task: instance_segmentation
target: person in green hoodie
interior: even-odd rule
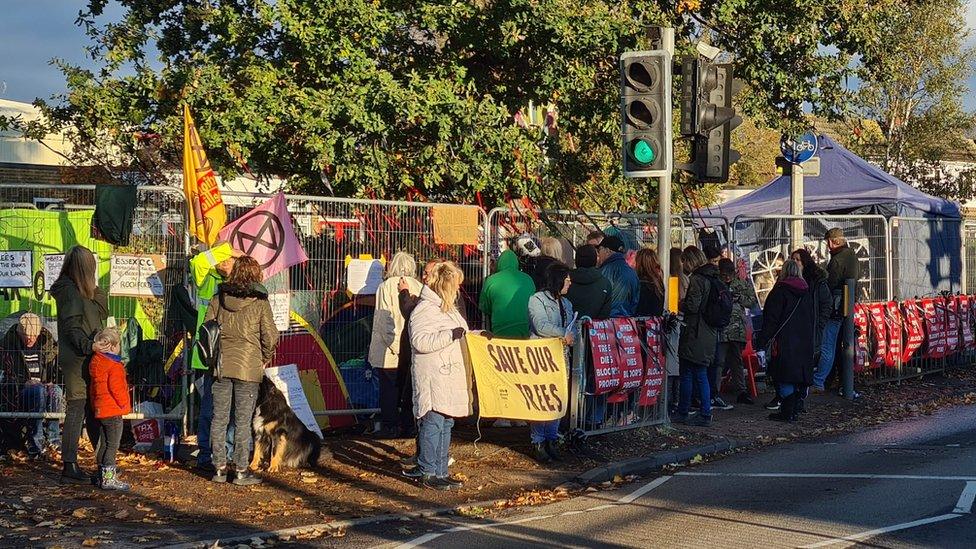
[[[602,320],[610,317],[612,294],[611,282],[605,277],[597,267],[597,247],[587,244],[579,247],[576,252],[576,269],[570,272],[571,285],[566,297],[580,317],[589,317],[594,320]]]
[[[520,271],[518,258],[512,250],[506,250],[500,256],[497,262],[497,272],[486,279],[480,296],[479,307],[486,317],[486,325],[493,336],[517,339],[526,339],[530,336],[528,313],[528,300],[536,290],[532,277]]]

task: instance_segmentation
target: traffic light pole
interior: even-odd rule
[[[668,172],[658,178],[659,199],[658,204],[658,239],[657,244],[658,258],[664,282],[664,290],[663,301],[666,309],[671,301],[669,280],[670,280],[671,219],[673,158],[667,163]],[[649,31],[649,37],[653,48],[666,50],[673,58],[674,52],[674,29],[665,27],[652,27]],[[673,148],[668,147],[669,153],[673,155]]]
[[[797,163],[791,166],[791,215],[796,216],[802,216],[804,213],[804,174],[802,164]],[[794,250],[800,249],[804,244],[804,220],[800,218],[794,218],[792,222],[791,233],[791,247],[790,254]]]

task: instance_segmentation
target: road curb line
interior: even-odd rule
[[[706,456],[728,451],[745,446],[744,444],[732,439],[723,437],[711,443],[675,450],[669,450],[651,455],[612,463],[595,468],[578,475],[575,480],[581,484],[593,484],[611,481],[618,476],[624,477],[629,475],[640,474],[659,469],[665,465],[687,461],[692,459],[697,455]]]

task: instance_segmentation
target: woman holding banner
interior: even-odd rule
[[[471,415],[471,387],[464,360],[461,340],[469,329],[457,306],[457,298],[464,275],[454,262],[446,261],[435,266],[420,293],[420,300],[409,319],[410,339],[414,361],[412,373],[414,401],[414,413],[419,425],[418,469],[421,475],[421,485],[427,488],[442,490],[459,489],[463,483],[453,480],[448,474],[450,440],[455,418]]]
[[[565,296],[571,285],[568,267],[561,263],[553,263],[546,270],[542,278],[543,284],[542,289],[531,296],[528,306],[531,339],[560,337],[566,345],[566,349],[574,343],[572,327],[575,319],[571,303]],[[542,463],[550,461],[562,461],[557,449],[559,437],[558,430],[560,419],[541,422],[530,422],[531,429],[530,434],[535,458]]]

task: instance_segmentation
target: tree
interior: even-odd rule
[[[839,112],[849,95],[842,84],[851,71],[850,59],[874,41],[875,26],[897,0],[804,0],[797,9],[784,10],[778,0],[629,0],[511,0],[456,2],[437,0],[348,0],[340,3],[311,0],[119,0],[126,12],[120,22],[102,22],[106,0],[91,0],[78,19],[92,38],[90,53],[102,67],[92,72],[63,64],[69,94],[56,103],[39,102],[53,128],[30,128],[32,132],[54,129],[70,133],[78,151],[113,151],[103,162],[124,167],[137,166],[154,179],[164,177],[167,170],[152,170],[133,135],[159,134],[159,151],[147,157],[174,168],[179,165],[182,126],[180,104],[189,103],[216,170],[234,176],[245,159],[253,172],[288,177],[295,189],[306,192],[401,197],[412,187],[435,199],[471,201],[478,191],[489,204],[508,194],[528,194],[542,204],[577,204],[587,200],[605,209],[650,205],[657,191],[644,180],[622,180],[619,170],[617,56],[624,50],[646,47],[646,27],[659,24],[674,25],[682,52],[700,38],[730,51],[739,73],[756,91],[744,107],[759,120],[781,129],[804,124],[803,105],[812,105],[817,112]],[[530,101],[555,105],[560,132],[544,139],[513,124],[513,116]]]
[[[856,134],[864,137],[856,143],[859,153],[879,159],[882,169],[927,192],[948,198],[967,199],[976,196],[976,169],[949,170],[941,161],[954,154],[967,153],[976,159],[976,152],[966,134],[976,126],[976,115],[963,109],[962,99],[968,92],[967,81],[973,76],[976,48],[966,45],[969,36],[965,22],[966,1],[961,0],[928,0],[918,7],[905,6],[892,11],[880,31],[880,40],[865,49],[860,68],[861,81],[856,98],[856,119],[851,122]],[[872,140],[865,132],[863,118],[877,121],[883,135]]]

